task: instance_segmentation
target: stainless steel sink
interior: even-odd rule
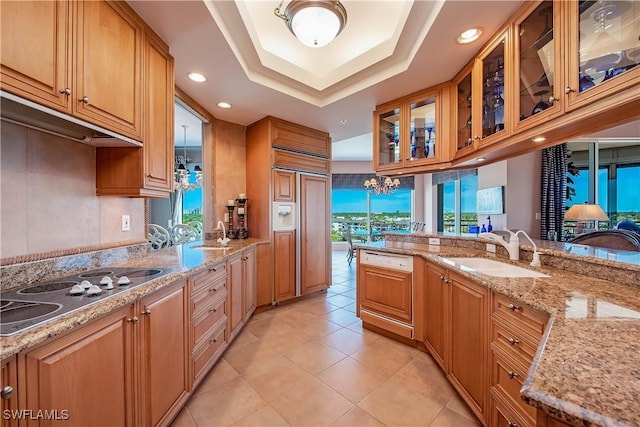
[[[515,278],[519,277],[544,278],[549,276],[540,272],[517,266],[512,264],[485,258],[463,257],[439,257],[444,261],[464,270],[477,272],[491,276],[498,277],[511,277]]]

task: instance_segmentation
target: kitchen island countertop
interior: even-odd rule
[[[495,291],[548,313],[550,317],[546,330],[521,392],[522,398],[528,403],[569,424],[579,426],[640,426],[640,313],[640,285],[617,284],[610,280],[593,277],[585,266],[585,275],[557,268],[543,267],[530,267],[528,261],[511,261],[498,257],[500,261],[508,262],[547,274],[549,278],[506,278],[490,276],[461,268],[454,262],[443,259],[449,257],[492,257],[487,252],[469,247],[424,245],[404,242],[399,238],[395,240],[355,245],[359,249],[417,255],[456,272]]]

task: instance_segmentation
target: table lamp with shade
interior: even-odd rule
[[[598,204],[590,204],[585,202],[584,204],[575,204],[571,206],[564,216],[565,220],[575,220],[576,222],[575,234],[581,234],[585,232],[585,229],[590,230],[597,230],[597,221],[608,221],[609,218]],[[589,222],[593,220],[593,224]]]

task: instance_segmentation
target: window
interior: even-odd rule
[[[453,179],[442,182],[438,184],[438,232],[454,234],[469,233],[469,225],[478,225],[478,219],[476,211],[476,194],[478,187],[478,182],[477,173],[475,170],[471,173],[461,177],[456,176]]]
[[[571,152],[569,160],[577,170],[577,175],[567,175],[574,182],[569,184],[569,196],[566,203],[567,208],[576,203],[592,202],[596,201],[609,217],[609,221],[599,221],[599,228],[615,228],[616,224],[622,220],[628,219],[640,224],[640,190],[637,184],[640,180],[640,146],[636,143],[605,143],[573,142],[568,145]],[[569,234],[572,224],[567,224]],[[597,168],[597,180],[594,172]]]
[[[365,191],[363,185],[364,180],[371,178],[372,174],[333,174],[332,179],[332,241],[346,241],[345,227],[350,227],[355,240],[364,241],[382,239],[382,231],[409,231],[412,216],[413,198],[413,177],[407,177],[401,178],[401,186],[395,193],[387,195],[372,195]]]

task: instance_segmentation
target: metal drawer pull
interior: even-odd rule
[[[520,341],[516,339],[510,337],[510,338],[507,339],[507,340],[511,346],[516,345],[520,343]]]
[[[145,311],[144,311],[140,314],[145,315],[149,315],[151,314],[151,310],[148,308],[146,308]]]
[[[509,310],[514,311],[522,309],[520,308],[522,307],[514,304],[509,304],[508,307]]]
[[[211,340],[210,338],[209,344],[216,343],[217,341],[217,339],[216,338],[212,338]]]
[[[213,312],[213,313],[217,312],[216,308],[213,308],[209,309],[210,314],[211,313]]]
[[[508,375],[510,379],[513,379],[518,376],[518,374],[512,371],[508,371]]]
[[[514,422],[508,421],[508,427],[518,427],[518,424]]]
[[[61,94],[70,95],[72,94],[72,92],[70,88],[67,88],[63,89],[59,91]]]
[[[134,316],[134,317],[126,319],[128,322],[135,323],[138,321],[138,317],[136,316]]]
[[[79,101],[85,104],[89,104],[89,98],[87,96],[83,96],[83,97],[79,99]]]
[[[216,272],[217,270],[217,268],[213,267],[209,269],[209,272]]]
[[[208,290],[211,292],[215,292],[218,290],[214,287],[213,287]]]
[[[12,386],[8,385],[2,388],[0,392],[0,397],[4,400],[9,400],[14,390]]]

